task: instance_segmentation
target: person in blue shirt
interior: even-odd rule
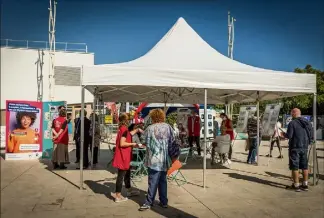
[[[290,186],[288,186],[285,188],[294,190],[298,192],[302,190],[307,191],[308,189],[308,156],[307,158],[308,148],[309,144],[311,143],[313,139],[312,126],[310,122],[301,116],[301,112],[297,107],[291,111],[291,113],[293,120],[289,123],[287,131],[286,136],[289,140],[289,167],[292,172],[292,176],[294,183]],[[299,170],[302,170],[303,174],[303,182],[301,186],[299,183]]]

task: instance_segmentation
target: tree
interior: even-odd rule
[[[292,97],[283,99],[284,104],[283,108],[283,112],[288,114],[291,109],[296,107],[301,109],[303,114],[312,114],[313,104],[313,95],[302,95],[300,96]],[[304,69],[296,68],[294,72],[299,73],[316,74],[317,97],[318,109],[318,114],[324,114],[324,71],[312,68],[312,66],[311,65],[307,65]]]
[[[302,95],[294,97],[285,98],[280,100],[279,101],[283,103],[283,108],[282,106],[281,114],[289,114],[291,110],[296,107],[301,109],[302,114],[307,114],[311,115],[313,107],[313,95]],[[318,102],[317,109],[317,114],[324,114],[324,71],[312,68],[312,65],[307,65],[304,69],[296,68],[294,73],[301,73],[316,74],[317,84],[317,104]],[[260,111],[264,111],[266,104],[277,103],[278,99],[274,101],[264,101],[260,102]],[[239,114],[239,109],[241,105],[247,105],[247,103],[238,103],[234,105],[233,114]],[[216,105],[215,108],[222,109],[226,108],[222,105]],[[254,102],[250,104],[257,104]]]

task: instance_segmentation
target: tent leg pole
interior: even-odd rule
[[[313,98],[313,133],[314,143],[312,147],[313,147],[313,185],[315,186],[317,182],[316,181],[318,172],[317,171],[317,162],[316,141],[317,143],[316,135],[317,117],[317,95],[318,94],[314,93]]]
[[[91,144],[92,142],[91,151],[91,171],[93,168],[94,152],[94,148],[95,136],[94,138],[95,134],[95,125],[96,127],[95,122],[96,122],[95,120],[96,104],[97,100],[96,102],[97,97],[95,93],[94,97],[93,106],[92,118],[91,122],[92,128],[92,139]]]
[[[259,90],[257,93],[257,151],[256,149],[257,153],[257,164],[259,167],[259,153],[260,137],[260,118],[259,103]]]
[[[85,87],[83,86],[81,86],[81,117],[80,115],[81,123],[81,135],[80,152],[80,190],[83,190],[83,165],[84,147],[84,120],[85,114],[84,109],[85,105],[84,101],[85,93]]]
[[[206,153],[207,147],[207,115],[207,89],[204,89],[204,107],[204,151],[203,168],[203,187],[205,190],[206,186],[206,161],[207,151]]]

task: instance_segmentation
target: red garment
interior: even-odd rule
[[[68,128],[67,121],[66,117],[62,117],[60,116],[54,120],[53,123],[53,127],[57,133],[64,127],[63,131],[58,138],[57,137],[54,141],[55,144],[61,144],[68,145],[69,139],[68,132]],[[54,134],[53,135],[54,137]]]
[[[226,128],[227,129],[231,129],[233,130],[226,130],[226,133],[230,135],[230,139],[231,141],[234,140],[234,133],[233,128],[230,124],[231,122],[232,121],[228,119],[224,121],[222,121],[226,123],[224,124]]]
[[[195,116],[194,119],[194,127],[192,130],[192,118],[194,117],[190,116],[188,118],[188,131],[189,135],[187,136],[200,136],[200,118],[199,116]]]
[[[120,147],[120,140],[125,131],[129,131],[128,130],[126,126],[121,126],[119,129],[116,139],[116,149],[114,155],[114,159],[112,164],[113,166],[114,167],[121,170],[127,170],[130,168],[130,164],[132,157],[132,147]],[[130,143],[132,142],[132,138],[130,133],[128,132],[126,139],[126,142]]]

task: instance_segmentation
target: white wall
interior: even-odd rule
[[[38,51],[31,49],[9,48],[1,48],[1,109],[5,109],[6,105],[5,104],[6,100],[28,100],[33,101],[37,100],[37,66],[35,63],[38,58]],[[70,52],[56,52],[55,58],[56,66],[71,66],[94,65],[94,54]],[[80,87],[64,86],[55,86],[54,97],[55,95],[55,100],[62,100],[67,101],[68,104],[72,104],[81,103],[81,91]],[[48,51],[44,51],[43,80],[43,101],[49,101],[49,56]],[[93,102],[93,96],[86,89],[85,102]]]

